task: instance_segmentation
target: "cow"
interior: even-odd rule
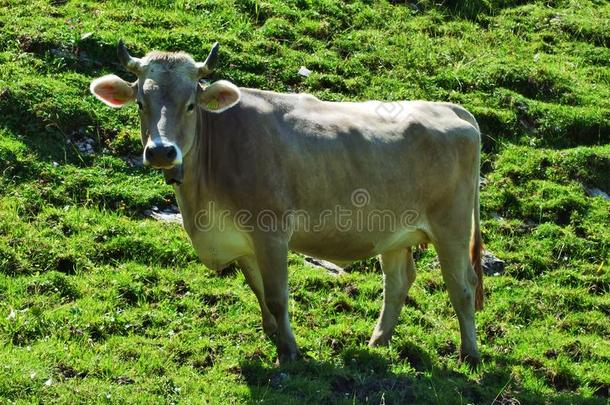
[[[479,193],[481,135],[476,119],[465,109],[452,103],[419,101],[381,102],[327,102],[307,94],[288,94],[238,87],[225,79],[210,83],[203,80],[211,75],[219,51],[217,42],[204,62],[197,62],[187,53],[154,51],[141,58],[132,57],[121,40],[118,45],[119,62],[138,79],[131,84],[112,74],[97,78],[89,85],[92,94],[107,105],[118,108],[135,101],[139,111],[144,165],[163,170],[166,182],[173,185],[186,231],[202,263],[215,270],[237,261],[261,308],[263,331],[275,340],[280,365],[300,356],[288,314],[288,251],[292,250],[342,265],[379,255],[384,282],[382,308],[368,345],[372,346],[388,344],[416,274],[412,247],[431,242],[436,248],[444,281],[459,322],[461,337],[461,358],[475,365],[480,358],[475,333],[475,312],[483,306]]]

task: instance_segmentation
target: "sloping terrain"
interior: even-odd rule
[[[493,403],[607,403],[610,389],[610,201],[602,195],[610,193],[610,3],[599,0],[485,0],[436,2],[301,0],[10,1],[0,1],[0,399],[15,402],[212,403]],[[182,228],[146,218],[144,210],[174,205],[173,194],[160,173],[144,170],[125,158],[141,153],[136,107],[110,110],[88,94],[91,79],[112,72],[133,80],[116,62],[116,44],[121,37],[137,57],[152,49],[187,51],[203,61],[213,41],[221,42],[220,60],[214,79],[228,79],[241,86],[313,94],[325,100],[406,99],[446,100],[462,104],[475,114],[484,135],[482,221],[486,247],[506,262],[506,272],[486,279],[486,307],[476,318],[484,364],[476,371],[457,363],[458,327],[432,249],[417,256],[418,276],[390,348],[368,349],[366,345],[381,304],[381,276],[373,260],[355,266],[351,272],[339,278],[308,267],[299,255],[290,256],[291,311],[295,333],[307,359],[283,369],[274,366],[275,348],[262,334],[256,300],[238,271],[214,272],[199,264]],[[297,73],[302,64],[313,72],[306,78]]]

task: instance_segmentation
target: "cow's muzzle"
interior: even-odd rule
[[[173,143],[150,143],[146,145],[144,152],[144,164],[153,168],[166,169],[170,169],[177,165],[181,164],[181,154],[179,149]]]
[[[163,171],[165,179],[166,184],[173,185],[181,185],[183,181],[183,164],[178,164],[173,167],[169,169],[164,169]]]

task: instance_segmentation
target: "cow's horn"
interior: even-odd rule
[[[119,40],[117,51],[118,57],[120,62],[123,66],[127,70],[137,75],[141,74],[141,60],[137,58],[132,57],[128,52],[122,40]]]
[[[211,74],[216,63],[217,58],[218,54],[219,44],[217,41],[213,46],[206,60],[202,64],[201,62],[197,63],[198,73],[198,78],[203,78]]]

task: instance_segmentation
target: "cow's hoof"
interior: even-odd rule
[[[481,360],[481,357],[479,353],[471,354],[461,351],[460,354],[460,363],[464,363],[468,365],[471,369],[476,370],[480,364]]]
[[[277,324],[276,324],[275,320],[272,320],[268,322],[263,322],[263,330],[266,336],[272,340],[273,342],[277,342],[278,330]]]
[[[369,341],[368,346],[371,347],[375,347],[386,346],[389,344],[390,338],[382,335],[373,335]]]
[[[280,366],[285,366],[299,359],[300,357],[299,351],[297,350],[298,351],[293,351],[286,353],[280,353],[278,356],[278,362]]]

